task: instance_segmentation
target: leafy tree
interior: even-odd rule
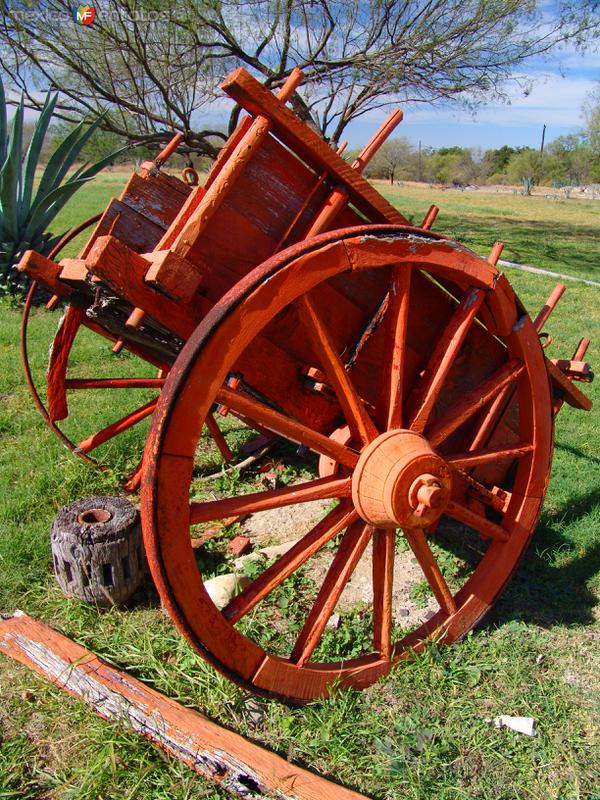
[[[600,155],[600,84],[588,97],[584,105],[583,112],[586,125],[586,134],[588,142],[590,146],[596,154]]]
[[[510,159],[519,150],[509,146],[505,145],[497,149],[487,150],[484,154],[482,164],[482,173],[487,177],[496,176],[500,177],[505,171]]]
[[[562,0],[554,17],[548,17],[543,0],[380,0],[368,3],[357,0],[164,0],[95,0],[96,20],[89,28],[73,23],[70,0],[16,0],[3,4],[0,13],[0,61],[33,106],[41,105],[37,91],[50,85],[60,91],[59,114],[71,121],[83,112],[95,115],[105,112],[103,127],[125,138],[158,146],[176,129],[184,134],[187,146],[198,152],[215,154],[214,137],[224,138],[222,131],[198,129],[199,112],[213,111],[219,81],[231,69],[242,64],[270,86],[279,86],[296,64],[306,72],[305,88],[291,100],[300,114],[314,117],[322,134],[337,143],[346,125],[369,110],[399,101],[461,100],[473,104],[491,96],[502,96],[518,68],[531,56],[546,56],[566,42],[581,48],[594,39],[600,20],[597,0]],[[232,113],[230,130],[238,115]]]
[[[474,158],[472,150],[455,146],[455,147],[440,148],[432,153],[428,160],[427,171],[432,177],[434,181],[445,184],[466,185],[477,181],[480,177],[481,167]]]
[[[527,179],[531,179],[531,185],[539,184],[542,176],[542,157],[539,151],[532,148],[524,148],[510,157],[506,170],[507,176],[510,183],[518,184]]]
[[[600,152],[595,152],[584,135],[572,134],[559,137],[549,144],[547,150],[551,157],[559,162],[562,172],[562,181],[572,185],[580,185],[594,180],[600,166]],[[544,158],[544,172],[548,175],[549,167],[548,161]]]
[[[415,149],[406,138],[395,138],[386,140],[369,165],[367,176],[385,178],[393,185],[395,179],[409,179],[413,180],[416,178]]]

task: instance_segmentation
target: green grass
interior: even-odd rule
[[[259,722],[248,710],[248,696],[197,658],[158,607],[150,588],[133,609],[102,611],[62,597],[51,574],[49,528],[58,507],[87,494],[115,492],[120,475],[135,463],[140,448],[137,432],[115,439],[107,456],[114,470],[103,474],[73,458],[46,429],[28,397],[18,360],[18,311],[5,302],[0,307],[0,611],[22,607],[164,693],[288,757],[379,800],[472,800],[598,800],[600,796],[600,630],[598,608],[600,565],[600,436],[596,410],[588,415],[565,407],[558,419],[552,478],[535,539],[511,584],[482,627],[459,644],[438,651],[434,646],[363,693],[347,692],[299,709],[260,699],[264,714]],[[131,733],[107,722],[4,657],[0,661],[0,798],[211,798],[227,796]],[[411,191],[393,188],[393,200],[418,219],[432,201],[443,207],[435,229],[445,232],[463,231],[465,240],[484,253],[497,237],[507,241],[506,257],[575,274],[595,275],[593,263],[599,250],[590,232],[597,226],[600,205],[573,200],[562,204],[532,198]],[[590,363],[600,365],[600,290],[573,283],[547,326],[554,338],[550,354],[568,355],[584,333],[591,336]],[[152,374],[132,358],[113,359],[104,343],[92,336],[82,339],[76,357],[78,369],[110,374]],[[133,396],[99,391],[97,397],[80,401],[73,436],[85,436],[99,419],[110,420],[134,406]],[[61,218],[65,227],[104,206],[109,195],[118,193],[124,176],[110,176],[85,190]],[[527,308],[536,311],[553,288],[553,280],[509,270],[508,275]],[[40,310],[34,313],[32,354],[36,371],[42,372],[56,317]],[[501,713],[534,716],[540,734],[533,739],[489,725],[485,720]],[[354,615],[345,653],[360,645],[369,617]],[[340,644],[327,636],[322,644],[324,654],[333,658]],[[565,255],[559,265],[548,256],[550,247]],[[594,383],[586,390],[598,403],[600,392]],[[278,602],[289,603],[295,596],[282,592]],[[142,403],[147,395],[141,391],[134,401]]]
[[[413,222],[419,225],[432,202],[439,206],[440,211],[433,226],[435,230],[457,239],[481,254],[488,254],[495,240],[504,242],[503,259],[590,279],[600,281],[600,264],[598,244],[598,232],[600,224],[600,202],[575,199],[550,200],[542,196],[528,196],[451,190],[445,191],[412,186],[393,186],[377,181],[377,188]]]

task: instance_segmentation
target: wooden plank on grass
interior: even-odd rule
[[[236,797],[286,800],[367,800],[363,796],[298,767],[273,753],[216,724],[192,709],[184,707],[103,661],[91,652],[37,620],[19,611],[0,619],[0,652],[29,667],[59,687],[87,703],[102,717],[127,725],[191,767],[210,781],[219,785]]]

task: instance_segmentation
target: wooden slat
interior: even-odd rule
[[[208,780],[221,786],[234,797],[267,797],[279,800],[321,800],[328,797],[337,800],[367,800],[363,796],[302,768],[218,725],[196,711],[181,705],[105,662],[93,653],[22,612],[15,612],[12,616],[0,618],[0,652],[24,665],[88,705],[100,716],[131,728],[189,766]]]
[[[83,258],[89,253],[94,241],[100,236],[110,234],[123,241],[132,249],[139,253],[147,252],[153,249],[160,240],[166,228],[166,222],[159,225],[156,218],[152,219],[118,199],[113,198],[105,210],[92,235],[83,249],[81,256]]]
[[[333,341],[313,299],[309,294],[304,294],[299,301],[299,305],[304,326],[311,342],[313,349],[335,392],[351,431],[363,444],[367,444],[377,436],[378,432],[336,351]]]
[[[334,180],[342,184],[348,192],[351,201],[373,222],[384,221],[400,224],[408,224],[407,219],[389,203],[357,172],[332,150],[322,138],[303,123],[268,90],[243,69],[239,68],[228,76],[220,87],[249,112],[255,115],[263,115],[270,120],[275,134],[319,174],[326,169]]]
[[[409,427],[413,430],[421,433],[425,428],[447,377],[454,364],[463,345],[466,337],[485,297],[483,291],[479,289],[474,289],[468,292],[456,309],[439,339],[426,367],[424,375],[418,384],[410,401],[413,411]]]
[[[396,535],[395,529],[377,529],[373,535],[373,614],[374,646],[383,658],[390,658],[392,645],[391,637],[392,625],[393,581]]]
[[[424,531],[420,529],[405,529],[404,534],[414,554],[441,609],[449,615],[456,613],[457,609],[456,603],[442,574],[439,566],[427,542]]]
[[[179,181],[184,188],[182,192],[172,190],[172,183],[164,180],[164,176],[150,176],[142,177],[134,172],[119,199],[123,202],[161,227],[168,227],[178,214],[185,201],[190,189]]]
[[[64,419],[68,416],[68,408],[65,383],[69,357],[74,340],[85,317],[85,310],[72,304],[68,308],[61,320],[50,351],[47,373],[47,387],[48,413],[51,420],[55,422]]]
[[[266,429],[309,448],[320,454],[327,455],[340,463],[352,468],[356,466],[358,459],[357,453],[332,439],[287,416],[243,393],[224,386],[217,393],[216,400],[223,405],[258,423]]]
[[[201,319],[200,309],[187,306],[169,299],[143,282],[150,264],[146,259],[128,248],[125,244],[110,236],[104,236],[97,239],[86,261],[89,270],[109,285],[115,292],[181,337],[187,339]]]
[[[299,484],[294,484],[276,489],[246,494],[220,500],[191,502],[190,507],[190,524],[196,524],[238,516],[244,516],[250,514],[291,505],[318,500],[351,496],[351,480],[348,476],[339,478],[328,476]]]
[[[476,413],[506,385],[514,382],[524,369],[523,362],[517,359],[513,359],[502,366],[475,388],[466,393],[456,402],[444,411],[431,427],[427,436],[432,446],[437,446],[466,421]]]
[[[349,501],[343,501],[328,514],[283,555],[248,586],[232,599],[222,611],[225,617],[235,623],[305,563],[329,541],[346,527],[358,520],[358,515]]]
[[[322,583],[316,599],[289,657],[291,661],[301,666],[309,660],[321,637],[328,621],[344,589],[373,534],[373,528],[360,519],[348,528],[341,541],[336,554]]]
[[[32,250],[26,250],[17,266],[18,270],[24,272],[33,279],[42,283],[47,287],[52,290],[54,294],[61,298],[68,298],[72,293],[72,289],[60,280],[59,276],[62,268],[58,263]]]
[[[201,267],[178,256],[169,250],[160,250],[146,253],[143,255],[151,264],[145,276],[145,281],[174,300],[186,303],[191,302],[203,281],[205,271]]]

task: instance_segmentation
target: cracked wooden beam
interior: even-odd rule
[[[188,765],[205,778],[227,790],[233,797],[254,798],[273,798],[277,800],[367,800],[364,796],[329,781],[302,768],[218,725],[192,709],[186,708],[105,662],[88,650],[21,611],[0,618],[0,652],[28,667],[93,708],[101,717],[128,726]]]

